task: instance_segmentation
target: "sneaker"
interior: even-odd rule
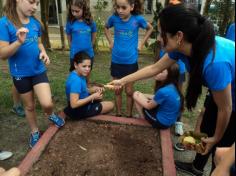
[[[64,119],[54,114],[53,114],[51,115],[50,115],[48,119],[52,122],[59,128],[63,127],[65,123]]]
[[[176,169],[178,170],[186,173],[193,176],[203,176],[203,171],[201,171],[195,168],[192,163],[188,163],[177,161],[175,161]]]
[[[183,144],[178,142],[178,144],[177,142],[174,146],[174,149],[178,151],[185,151],[185,148]]]
[[[40,137],[40,133],[37,131],[38,132],[31,133],[30,138],[30,143],[29,141],[30,145],[29,143],[31,149],[32,148],[33,148],[38,141],[39,141]]]
[[[14,106],[11,111],[17,115],[17,116],[21,117],[25,117],[25,112],[23,107],[21,106]]]
[[[0,161],[1,161],[11,158],[13,154],[12,152],[5,151],[1,151],[0,149]]]
[[[183,125],[183,123],[181,122],[176,122],[175,125],[175,134],[181,136],[184,134]]]

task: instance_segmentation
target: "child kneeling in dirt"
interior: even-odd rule
[[[155,77],[157,82],[155,90],[156,91],[155,95],[150,95],[144,94],[140,92],[135,92],[133,96],[137,110],[141,118],[145,118],[149,122],[151,123],[154,128],[166,129],[172,126],[177,120],[180,114],[183,109],[183,103],[184,99],[178,86],[179,80],[178,81],[179,75],[179,65],[175,64],[161,73]]]
[[[64,109],[64,113],[69,117],[74,120],[78,120],[94,116],[101,114],[105,114],[110,112],[114,108],[114,104],[112,102],[106,101],[102,101],[103,97],[103,93],[104,89],[102,88],[94,88],[93,93],[89,92],[86,80],[86,77],[90,74],[91,68],[91,58],[84,52],[80,52],[76,54],[75,55],[73,60],[74,62],[74,71],[71,72],[67,79],[66,84],[66,94],[68,102],[68,106]]]

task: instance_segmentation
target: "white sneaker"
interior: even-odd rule
[[[12,152],[4,151],[0,151],[0,161],[8,159],[11,157],[12,157],[13,153]]]
[[[181,136],[184,134],[183,125],[183,123],[181,122],[176,122],[175,125],[175,134]]]

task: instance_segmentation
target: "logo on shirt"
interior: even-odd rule
[[[131,30],[126,31],[124,30],[117,30],[116,33],[117,36],[124,37],[129,37],[129,38],[133,37],[133,31]]]
[[[34,36],[32,37],[26,38],[25,43],[29,43],[32,42],[30,43],[34,42],[38,42],[38,36]]]
[[[80,34],[87,34],[91,33],[91,29],[83,30],[80,29],[76,31]]]

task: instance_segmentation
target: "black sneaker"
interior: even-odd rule
[[[181,143],[177,143],[174,145],[174,149],[178,151],[185,151],[185,148],[183,144]]]
[[[193,176],[203,176],[203,171],[201,171],[195,168],[192,163],[187,163],[179,161],[175,161],[176,169],[178,170],[186,173]]]

